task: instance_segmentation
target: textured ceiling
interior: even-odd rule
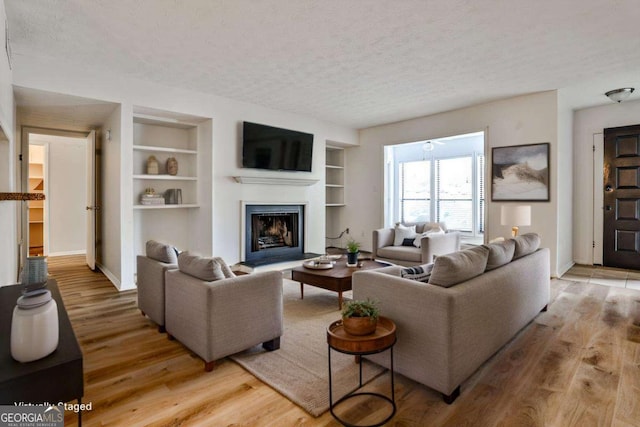
[[[640,5],[637,0],[493,0],[347,0],[47,0],[37,1],[5,0],[11,47],[17,61],[20,55],[57,58],[72,63],[106,67],[118,73],[167,85],[201,91],[358,128],[386,123],[527,93],[563,88],[575,108],[606,103],[603,92],[620,86],[640,86]]]

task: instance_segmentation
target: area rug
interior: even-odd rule
[[[316,417],[329,410],[328,369],[328,349],[326,337],[327,327],[334,321],[340,318],[337,293],[305,285],[304,292],[304,299],[300,300],[300,287],[299,283],[284,279],[284,333],[281,339],[281,347],[278,351],[267,352],[258,346],[230,357],[258,378]],[[333,401],[358,387],[358,367],[353,357],[331,350]],[[363,365],[363,384],[369,381],[385,371],[377,365],[364,360]]]

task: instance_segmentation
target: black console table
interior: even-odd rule
[[[59,324],[59,341],[57,349],[47,357],[31,362],[25,363],[17,362],[12,358],[10,348],[10,340],[12,315],[17,299],[21,294],[22,285],[15,285],[0,287],[0,404],[7,405],[13,405],[20,402],[31,403],[40,403],[47,402],[52,404],[65,403],[77,399],[80,404],[84,391],[83,373],[83,356],[65,308],[55,279],[48,278],[47,287],[50,291],[57,304]],[[79,426],[81,423],[81,410],[78,414]]]

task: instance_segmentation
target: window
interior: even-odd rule
[[[430,183],[431,179],[431,168],[430,161],[409,161],[400,164],[400,214],[401,222],[419,222],[430,221],[431,217],[430,213],[431,205],[431,187]]]
[[[417,222],[444,222],[448,229],[460,231],[470,236],[479,237],[484,233],[484,210],[485,206],[484,187],[484,133],[479,133],[448,138],[437,141],[412,143],[386,147],[385,154],[388,167],[386,171],[386,199],[390,204],[385,211],[387,226],[399,221],[404,223]]]

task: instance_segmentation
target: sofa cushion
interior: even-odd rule
[[[444,287],[449,287],[477,276],[483,273],[486,267],[490,249],[485,246],[477,246],[473,248],[439,256],[435,260],[431,276],[428,283]]]
[[[515,237],[515,250],[513,260],[523,257],[534,252],[539,248],[540,244],[540,238],[538,234],[534,233],[527,233],[522,235]]]
[[[514,240],[511,239],[500,242],[487,244],[489,251],[488,259],[486,267],[486,271],[490,271],[508,263],[513,259],[516,244]]]
[[[415,225],[407,227],[403,225],[398,223],[395,227],[394,232],[394,246],[401,246],[405,238],[415,238],[416,234],[416,227]]]
[[[154,240],[150,240],[146,242],[146,257],[162,262],[172,264],[177,264],[177,251],[173,246],[166,244]]]
[[[215,258],[206,258],[191,254],[188,252],[182,252],[178,257],[178,267],[180,271],[184,273],[205,281],[213,281],[223,279],[225,278],[221,265]]]
[[[377,257],[381,258],[385,258],[393,260],[400,260],[405,261],[416,264],[420,263],[422,260],[421,252],[416,248],[412,245],[410,246],[389,246],[378,249],[377,253]]]
[[[423,237],[428,237],[429,235],[440,234],[445,234],[445,232],[440,226],[436,226],[436,227],[417,235],[413,241],[414,242],[412,242],[414,246],[420,248],[421,246],[421,241]]]
[[[419,265],[411,267],[402,268],[399,275],[403,278],[414,280],[427,283],[431,275],[433,267],[433,262],[428,264]]]

